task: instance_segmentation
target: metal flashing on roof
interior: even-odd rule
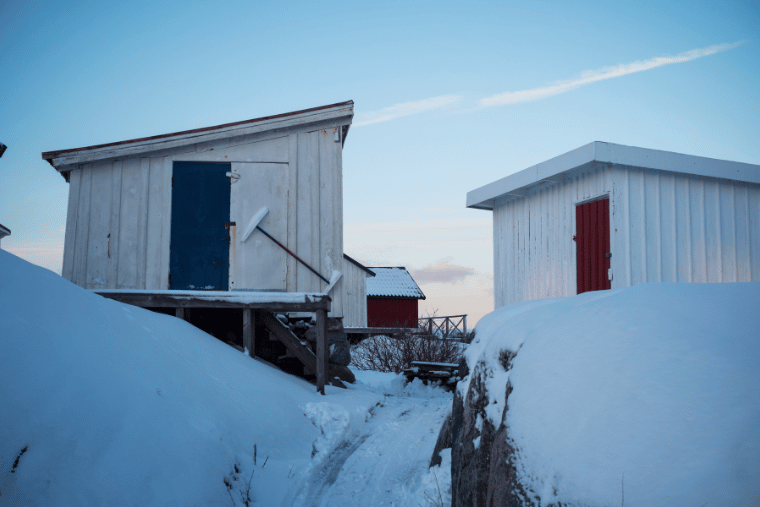
[[[368,268],[376,273],[376,277],[367,279],[366,291],[368,297],[386,297],[399,298],[426,299],[424,294],[408,272],[405,267],[370,267]]]
[[[11,230],[1,224],[0,225],[0,238],[7,236],[8,236],[11,234]]]
[[[470,208],[492,210],[497,199],[504,198],[520,198],[539,185],[561,184],[568,172],[581,170],[599,163],[626,167],[634,167],[732,180],[760,184],[760,166],[758,165],[716,159],[596,141],[513,174],[468,192],[466,206]]]
[[[345,140],[353,115],[353,100],[339,103],[286,113],[219,125],[122,141],[77,148],[50,151],[42,153],[42,158],[55,167],[93,161],[122,156],[132,156],[148,152],[190,144],[245,135],[257,132],[310,124],[342,117],[347,123],[343,125],[341,139]]]

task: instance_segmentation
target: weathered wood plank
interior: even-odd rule
[[[95,202],[91,204],[87,250],[87,272],[84,286],[91,289],[106,288],[109,273],[110,253],[109,234],[112,191],[112,162],[96,163],[89,171],[91,175],[91,199]]]
[[[162,203],[161,214],[162,229],[161,244],[160,271],[159,277],[160,281],[158,288],[164,290],[169,289],[170,258],[171,238],[171,219],[173,182],[173,161],[171,157],[164,157],[162,173],[164,193],[164,199]]]
[[[244,347],[249,353],[250,357],[256,357],[255,344],[255,321],[256,313],[250,308],[245,308],[243,311],[243,341]]]
[[[78,221],[74,251],[72,282],[83,287],[86,283],[87,261],[91,197],[91,188],[92,174],[91,167],[88,165],[81,170],[81,174],[79,198],[77,204],[77,213]]]
[[[73,282],[74,248],[75,250],[77,227],[79,194],[81,187],[81,181],[82,169],[71,171],[69,181],[69,194],[67,214],[67,219],[65,235],[64,253],[62,269],[62,277]]]
[[[161,262],[163,253],[164,215],[164,203],[171,200],[165,189],[164,166],[164,158],[152,158],[149,162],[149,184],[147,200],[148,204],[145,273],[145,288],[157,290],[162,289],[161,278]]]
[[[317,391],[324,396],[325,377],[327,366],[327,355],[326,351],[327,347],[327,312],[324,310],[318,310],[316,313],[316,365]]]
[[[175,316],[180,319],[184,320],[185,318],[185,311],[184,307],[177,307],[175,310]]]
[[[141,159],[128,159],[123,162],[122,171],[122,182],[119,239],[119,246],[117,288],[122,289],[139,289],[138,282],[138,265],[145,262],[144,251],[138,250],[141,243],[138,239],[141,233],[139,226],[141,217],[140,212],[141,201],[140,197],[143,192],[141,176]]]
[[[291,134],[288,138],[288,150],[289,170],[288,174],[287,219],[287,241],[286,245],[293,251],[298,252],[298,241],[297,226],[299,202],[298,197],[298,134]],[[289,255],[286,262],[286,290],[291,291],[297,291],[297,262],[295,258]]]
[[[145,289],[146,285],[147,263],[153,261],[148,258],[147,242],[148,232],[148,219],[150,188],[150,158],[141,158],[140,163],[138,197],[137,249],[136,254],[138,258],[136,277],[136,288]]]
[[[118,285],[118,274],[119,244],[121,216],[122,162],[123,161],[114,161],[112,164],[112,178],[110,218],[108,236],[109,245],[108,243],[109,266],[107,284],[107,288],[115,289]]]
[[[282,312],[313,312],[320,309],[328,310],[330,306],[330,298],[326,296],[316,295],[302,302],[263,301],[251,303],[232,300],[209,293],[209,297],[197,296],[161,294],[146,292],[127,292],[103,290],[93,291],[104,297],[135,306],[163,308],[251,308]]]

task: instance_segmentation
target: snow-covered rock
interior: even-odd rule
[[[470,373],[457,389],[452,417],[452,506],[508,505],[569,506],[645,505],[649,506],[760,505],[760,317],[760,283],[725,284],[644,284],[625,289],[587,293],[574,297],[523,302],[498,309],[481,320],[465,359]]]

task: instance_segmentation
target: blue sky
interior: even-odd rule
[[[760,2],[443,2],[220,2],[108,3],[18,2],[6,0],[0,4],[0,140],[10,147],[0,162],[0,222],[12,230],[2,247],[54,271],[60,271],[68,185],[39,155],[43,151],[71,148],[225,123],[354,99],[356,116],[344,149],[345,252],[370,265],[404,265],[417,272],[427,296],[421,312],[470,313],[473,321],[492,308],[491,213],[465,209],[465,192],[595,140],[760,164]]]

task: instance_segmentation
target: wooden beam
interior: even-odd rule
[[[246,349],[251,357],[255,357],[255,312],[250,308],[245,308],[243,311],[243,341],[245,349]]]
[[[247,303],[242,302],[209,292],[208,296],[183,295],[180,293],[176,295],[172,294],[143,292],[123,292],[103,290],[93,291],[104,297],[135,306],[146,307],[183,308],[249,308],[265,310],[272,312],[313,312],[320,309],[330,310],[331,297],[324,295],[310,295],[303,301],[292,301],[284,302],[280,301]]]
[[[298,339],[290,330],[287,326],[281,322],[270,312],[262,311],[258,313],[258,317],[271,333],[287,347],[304,365],[306,370],[311,373],[315,373],[317,369],[316,361],[316,357],[309,347]]]
[[[324,396],[325,377],[327,366],[327,356],[326,352],[327,346],[327,310],[318,310],[316,313],[316,363],[317,391]]]
[[[185,319],[185,315],[184,308],[182,307],[176,307],[175,310],[175,316],[180,319],[184,320]]]

